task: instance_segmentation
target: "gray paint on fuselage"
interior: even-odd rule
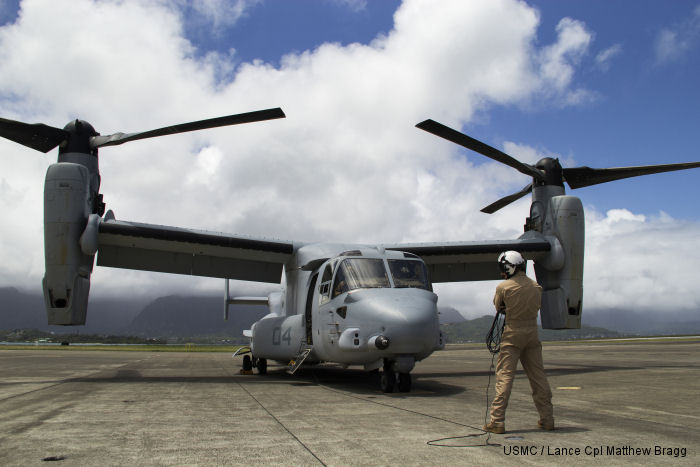
[[[321,303],[320,285],[323,272],[328,264],[332,264],[334,278],[341,259],[360,256],[338,256],[345,252],[360,250],[362,258],[382,259],[387,269],[386,259],[408,259],[422,263],[420,258],[406,258],[403,252],[387,250],[369,245],[323,243],[300,245],[285,265],[285,279],[282,292],[285,299],[284,316],[267,318],[274,321],[256,324],[253,342],[254,353],[259,357],[281,360],[294,358],[305,339],[304,319],[308,293],[312,293],[311,309],[314,349],[308,361],[332,361],[344,364],[370,364],[384,358],[393,358],[399,355],[409,355],[416,360],[423,360],[439,347],[439,327],[437,309],[437,297],[432,291],[412,288],[395,288],[357,289],[343,293]],[[369,341],[382,333],[389,334],[392,341],[388,349],[380,350]],[[335,311],[342,306],[349,307],[349,314],[343,318]],[[313,289],[309,290],[314,273],[320,275]],[[315,264],[313,270],[301,269],[308,264]],[[393,279],[388,268],[386,272],[393,286]],[[343,337],[344,331],[349,331],[352,335]],[[339,345],[342,336],[343,346]]]

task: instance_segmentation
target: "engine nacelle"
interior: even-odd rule
[[[90,186],[90,171],[84,165],[67,162],[52,164],[47,170],[44,193],[44,238],[46,271],[42,282],[49,325],[84,325],[86,319],[90,281],[94,260],[94,251],[88,251],[86,255],[81,246],[81,237],[86,230],[88,219],[93,209],[93,201]]]
[[[582,284],[583,278],[585,226],[583,207],[578,197],[562,195],[550,197],[542,226],[542,234],[554,245],[550,254],[544,261],[535,262],[535,270],[538,283],[543,287],[541,310],[541,326],[546,329],[579,329],[581,324],[583,288]]]

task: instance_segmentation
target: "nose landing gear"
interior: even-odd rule
[[[394,392],[394,389],[397,385],[400,392],[410,392],[412,381],[411,376],[409,371],[401,371],[405,365],[397,364],[397,361],[386,359],[384,359],[383,371],[382,371],[380,379],[380,386],[383,393],[390,393]],[[394,368],[399,367],[399,372]]]
[[[398,382],[398,388],[400,392],[410,392],[411,388],[411,377],[410,373],[399,373]]]
[[[385,360],[383,372],[381,373],[380,384],[383,393],[393,393],[396,381],[396,374],[391,368],[387,368],[387,364]]]

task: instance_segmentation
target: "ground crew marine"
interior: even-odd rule
[[[499,266],[506,279],[497,286],[494,298],[494,304],[499,312],[505,313],[505,322],[496,369],[496,395],[491,405],[490,422],[484,426],[484,430],[496,433],[505,433],[505,414],[519,360],[528,377],[532,391],[532,397],[539,414],[538,427],[547,430],[554,429],[553,409],[551,402],[552,393],[544,371],[541,347],[538,335],[537,316],[541,303],[541,287],[525,274],[525,261],[519,253],[514,251],[506,251],[499,256]]]

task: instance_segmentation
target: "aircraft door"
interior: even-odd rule
[[[313,345],[312,311],[315,294],[315,291],[318,278],[318,273],[314,273],[311,279],[307,293],[306,303],[305,308],[305,325],[306,345]]]
[[[330,261],[322,267],[323,272],[320,280],[318,300],[317,315],[315,326],[319,336],[315,343],[316,346],[325,346],[332,343],[334,334],[334,328],[332,308],[330,303],[331,299],[331,287],[333,276],[333,267]]]

